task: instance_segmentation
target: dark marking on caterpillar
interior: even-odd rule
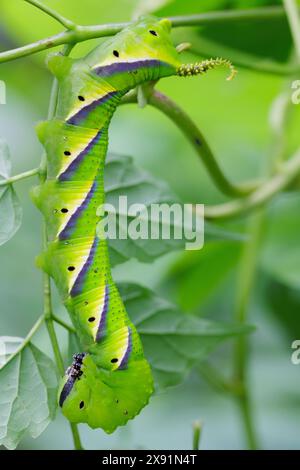
[[[91,317],[89,318],[88,319],[89,322],[94,322],[96,318],[95,317]]]
[[[78,97],[79,101],[83,101],[81,102],[85,101],[85,98],[83,96],[79,95]]]
[[[118,361],[118,359],[116,358],[112,358],[111,361],[111,363],[117,363]]]
[[[71,154],[71,152],[69,151],[64,151],[64,155],[66,156],[70,156]]]
[[[158,36],[157,32],[153,30],[149,30],[149,33],[155,36]]]
[[[84,401],[81,401],[79,405],[79,407],[81,410],[84,406]]]
[[[119,53],[116,49],[115,51],[114,49],[113,54],[115,57],[119,57]]]
[[[197,145],[198,146],[202,146],[202,142],[201,141],[197,136],[195,139],[196,146]]]
[[[68,266],[67,270],[68,268],[68,272],[69,270],[71,272],[75,270],[75,267],[73,266]]]
[[[62,407],[63,404],[66,399],[70,393],[77,379],[78,381],[82,374],[82,366],[85,355],[84,353],[73,354],[73,361],[72,365],[68,368],[67,372],[68,378],[61,392],[59,399],[59,405]]]

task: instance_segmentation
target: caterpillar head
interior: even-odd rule
[[[91,67],[95,68],[116,62],[130,62],[142,60],[155,60],[165,63],[170,69],[170,74],[175,74],[180,64],[179,55],[171,39],[171,22],[167,19],[160,19],[150,16],[145,16],[123,30],[115,36],[99,46],[95,49],[87,56],[86,60]]]
[[[157,78],[170,75],[187,76],[203,74],[212,69],[221,66],[229,67],[231,73],[228,79],[232,79],[236,73],[235,69],[229,61],[220,58],[207,60],[199,63],[191,64],[182,64],[180,58],[179,54],[184,48],[174,46],[171,36],[171,21],[168,19],[160,19],[150,16],[145,16],[129,26],[112,38],[99,46],[95,49],[86,57],[86,61],[92,69],[116,63],[128,62],[153,61],[153,67],[157,69]]]

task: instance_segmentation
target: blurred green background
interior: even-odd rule
[[[275,98],[297,78],[284,74],[292,53],[292,42],[287,21],[281,18],[271,21],[243,22],[198,28],[179,28],[174,31],[174,42],[191,41],[193,51],[183,56],[186,62],[213,55],[228,57],[237,64],[240,73],[232,84],[225,81],[224,71],[215,71],[202,78],[197,77],[186,80],[171,77],[159,83],[158,88],[178,102],[194,119],[210,143],[224,171],[232,181],[240,181],[264,174],[272,157],[273,134],[270,125],[270,114]],[[270,204],[266,215],[263,244],[258,260],[258,269],[249,312],[249,322],[258,328],[251,336],[250,386],[256,427],[261,447],[271,449],[296,449],[300,447],[300,367],[291,364],[292,342],[300,337],[300,193],[296,185],[289,192],[279,196]],[[192,444],[192,422],[199,418],[204,424],[201,449],[240,449],[245,447],[245,440],[238,410],[232,398],[215,392],[195,369],[181,385],[153,398],[150,405],[132,422],[111,436],[80,426],[84,447],[93,449],[118,448],[189,449]],[[232,321],[242,243],[220,242],[208,243],[200,253],[171,253],[150,264],[143,264],[133,260],[114,269],[115,279],[140,282],[178,303],[183,311],[224,321]],[[110,151],[133,156],[138,165],[167,182],[183,201],[210,204],[227,200],[214,186],[197,156],[181,134],[168,119],[150,107],[142,110],[131,104],[119,109],[113,119],[110,132]],[[34,259],[41,249],[41,218],[27,194],[34,181],[25,181],[16,187],[24,212],[22,226],[14,238],[0,248],[0,335],[24,336],[42,310],[41,274],[34,265]],[[44,66],[45,52],[33,56],[0,65],[0,77],[7,85],[7,105],[0,105],[0,135],[8,141],[11,151],[14,174],[38,166],[41,150],[33,126],[46,116],[52,78]],[[81,25],[130,20],[136,12],[144,12],[149,5],[159,16],[198,13],[206,11],[280,4],[280,1],[193,0],[156,2],[132,0],[85,0],[47,0],[47,4]],[[61,31],[60,26],[41,12],[20,0],[2,1],[0,16],[0,49],[6,50]],[[73,447],[67,422],[58,414],[57,418],[36,441],[24,438],[19,448],[47,449]],[[287,158],[296,149],[299,141],[300,107],[292,106],[288,128]],[[231,371],[231,343],[227,343],[213,354],[211,360],[223,373]],[[46,333],[41,331],[34,342],[45,351],[51,352]],[[77,46],[72,55],[77,58],[100,40],[93,40]],[[277,73],[257,72],[254,68],[263,68],[265,63],[275,64]],[[243,220],[225,225],[232,230],[243,228]],[[63,333],[59,330],[60,340],[64,340]]]

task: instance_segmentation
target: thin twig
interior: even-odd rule
[[[227,195],[235,197],[240,196],[247,196],[258,187],[258,181],[253,181],[238,185],[235,185],[228,180],[224,174],[216,160],[212,151],[204,136],[196,125],[186,113],[173,101],[168,97],[154,89],[148,96],[148,104],[149,104],[158,109],[170,118],[178,127],[193,146],[204,164],[209,174],[221,192]],[[137,102],[137,97],[135,93],[130,93],[124,97],[122,104],[135,103]]]
[[[201,422],[197,420],[193,424],[193,450],[199,450],[200,445],[200,441],[202,432],[203,426]]]
[[[75,334],[76,332],[75,328],[70,325],[62,320],[54,314],[52,314],[52,317],[54,321],[65,329],[69,331],[70,333],[74,333]]]
[[[298,63],[300,63],[300,21],[299,10],[297,4],[295,0],[283,0],[284,5],[289,23],[295,47],[296,53],[297,53]]]
[[[76,29],[71,29],[49,37],[18,48],[0,53],[0,63],[10,61],[61,45],[66,44],[77,43],[91,39],[109,36],[112,36],[131,24],[129,21],[124,23],[116,23],[100,25],[94,25],[86,26],[76,25]],[[245,20],[251,21],[258,19],[270,20],[276,18],[285,16],[285,10],[281,7],[266,7],[247,10],[239,10],[219,11],[201,14],[197,15],[170,17],[173,27],[190,26],[199,26],[211,23],[215,23]]]
[[[30,342],[35,333],[36,333],[43,323],[45,319],[45,315],[41,315],[31,329],[27,335],[24,340],[16,350],[8,359],[3,366],[0,367],[0,370],[2,370],[19,354],[23,351],[23,350]]]
[[[29,170],[25,172],[19,174],[8,178],[6,179],[0,180],[0,187],[15,183],[22,180],[33,176],[38,174],[40,170],[39,168],[34,168],[36,169]]]
[[[245,198],[214,206],[205,206],[205,218],[210,219],[226,219],[244,215],[264,205],[271,200],[274,196],[282,191],[291,184],[296,177],[300,174],[300,149],[289,161],[288,161],[283,165],[280,173],[271,178],[263,184],[251,195]]]

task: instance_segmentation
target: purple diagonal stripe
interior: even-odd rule
[[[157,67],[163,63],[159,60],[153,59],[145,59],[143,60],[139,60],[132,62],[116,62],[108,65],[100,66],[94,69],[94,72],[99,76],[104,77],[119,73],[128,72],[142,68],[146,68]]]
[[[61,181],[66,181],[70,180],[76,171],[83,160],[93,148],[99,141],[101,137],[102,133],[101,129],[96,135],[88,144],[71,163],[64,172],[60,174],[58,179]]]
[[[132,328],[128,327],[128,343],[126,351],[120,364],[118,369],[122,369],[126,368],[130,353],[132,349],[132,334],[131,329]]]
[[[100,320],[96,336],[96,342],[100,341],[102,338],[104,334],[104,330],[106,321],[106,318],[108,310],[109,294],[109,289],[107,284],[105,287],[105,294],[104,303]]]
[[[74,377],[70,377],[64,385],[59,398],[59,406],[62,407],[64,402],[70,393],[74,385],[76,380]]]
[[[116,91],[111,91],[113,92],[109,92],[104,96],[94,101],[88,105],[85,106],[81,109],[74,115],[66,121],[68,124],[75,125],[79,125],[88,115],[90,113],[96,109],[99,106],[115,96],[120,92]]]
[[[92,246],[88,257],[85,263],[76,279],[76,280],[71,290],[70,295],[73,297],[82,293],[85,277],[94,259],[95,253],[98,245],[98,241],[99,241],[98,237],[95,237],[94,241]]]
[[[95,181],[92,186],[86,197],[82,203],[70,218],[65,228],[60,232],[59,237],[60,240],[66,240],[70,238],[73,230],[74,230],[76,223],[78,219],[82,213],[87,207],[89,203],[95,192],[97,186],[97,182]]]

